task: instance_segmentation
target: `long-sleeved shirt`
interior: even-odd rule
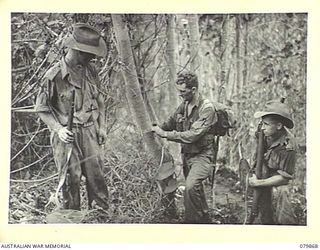
[[[161,125],[161,128],[167,132],[167,138],[168,140],[177,142],[182,144],[182,153],[188,154],[192,154],[207,153],[212,155],[213,149],[213,143],[214,135],[210,131],[213,125],[217,120],[217,116],[213,105],[209,100],[203,99],[201,95],[199,95],[189,115],[187,111],[188,103],[183,102],[177,109],[174,114],[170,116],[168,120]]]

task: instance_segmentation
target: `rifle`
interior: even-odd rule
[[[71,104],[69,112],[68,117],[67,127],[69,131],[72,131],[73,123],[74,113],[75,97],[75,90],[74,88],[71,92]]]
[[[213,163],[214,165],[210,176],[209,177],[211,192],[212,204],[212,208],[215,208],[215,198],[214,181],[216,170],[217,170],[216,165],[217,158],[219,146],[219,140],[220,136],[218,135],[217,135],[213,143],[214,153],[213,159]]]
[[[58,195],[67,177],[67,172],[69,164],[69,162],[72,152],[73,144],[69,142],[66,146],[65,150],[66,156],[66,161],[61,164],[61,168],[59,170],[59,177],[58,175],[59,181],[58,186],[55,192],[51,196],[48,203],[45,205],[45,209],[50,205],[48,204],[54,203],[59,210],[61,208],[61,204],[59,201]],[[74,88],[71,92],[71,103],[69,112],[68,116],[67,129],[72,132],[74,114],[75,96],[75,90]]]
[[[264,150],[265,145],[264,138],[264,134],[261,128],[262,126],[262,122],[260,122],[258,126],[257,134],[258,134],[257,158],[256,165],[256,175],[258,179],[262,179],[263,178],[262,174],[263,172]],[[263,191],[263,189],[259,188],[254,188],[253,193],[253,201],[248,221],[249,224],[252,224],[254,220],[257,216],[259,212],[260,198]]]

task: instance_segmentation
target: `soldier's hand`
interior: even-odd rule
[[[252,177],[250,177],[248,181],[249,185],[249,186],[254,187],[256,187],[257,183],[257,179],[258,180],[256,175],[254,174],[253,173]]]
[[[152,125],[151,131],[156,133],[158,136],[166,138],[164,137],[168,137],[166,135],[166,131],[162,130],[158,125]]]
[[[100,145],[104,145],[106,141],[107,135],[105,130],[103,129],[99,129],[98,136],[98,144]]]
[[[60,139],[61,140],[65,143],[72,143],[74,141],[74,137],[72,132],[67,129],[66,127],[63,127],[58,130],[58,135]]]

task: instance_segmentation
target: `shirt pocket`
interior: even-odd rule
[[[270,154],[268,161],[268,167],[274,169],[279,169],[280,165],[280,155],[278,151],[272,151]]]
[[[185,119],[182,114],[177,114],[176,119],[176,130],[179,132],[183,131],[183,124],[185,120]]]

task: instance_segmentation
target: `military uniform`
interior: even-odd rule
[[[60,128],[67,125],[68,115],[72,101],[71,94],[71,90],[75,90],[75,105],[73,133],[75,138],[72,147],[72,152],[68,165],[68,175],[63,188],[64,208],[73,209],[80,209],[80,179],[83,174],[86,178],[89,207],[94,199],[98,205],[106,209],[108,208],[108,191],[106,183],[103,177],[102,168],[103,164],[100,153],[100,147],[98,143],[98,133],[99,125],[98,118],[103,111],[98,102],[102,97],[98,90],[99,82],[97,74],[91,65],[74,68],[69,66],[63,58],[56,64],[46,73],[42,87],[37,98],[36,107],[36,112],[50,112],[56,120],[56,125],[50,128],[52,132],[51,137],[51,141],[55,162],[60,171],[66,161],[66,148],[68,144],[61,141],[58,136],[58,132]]]
[[[277,133],[276,139],[274,134],[271,136],[265,136],[264,156],[262,170],[262,178],[265,179],[278,175],[282,176],[284,180],[291,180],[294,176],[296,159],[297,145],[293,134],[288,129],[295,127],[288,107],[282,102],[272,101],[268,103],[263,111],[256,112],[254,115],[255,118],[262,118],[269,116],[277,116],[283,126]],[[285,224],[283,225],[297,224],[297,220],[295,216],[293,207],[289,199],[290,193],[287,185],[283,185],[273,185],[262,187],[256,187],[262,190],[259,206],[260,216],[256,219],[255,223],[268,224]]]
[[[296,159],[296,144],[295,139],[291,133],[288,130],[284,129],[281,135],[276,141],[270,142],[269,143],[266,137],[266,147],[264,157],[263,171],[262,175],[266,178],[276,175],[280,175],[288,179],[293,179]],[[293,209],[289,200],[289,193],[287,184],[282,186],[272,187],[263,187],[264,191],[261,199],[263,202],[260,209],[261,213],[260,220],[262,224],[296,224],[296,221]]]
[[[214,135],[210,133],[210,129],[217,120],[216,114],[214,110],[213,104],[199,95],[199,96],[188,116],[188,103],[185,102],[180,105],[172,116],[164,123],[160,126],[166,133],[166,138],[171,141],[177,142],[182,144],[181,149],[183,161],[183,172],[186,179],[186,187],[184,196],[185,214],[185,220],[189,223],[197,223],[206,222],[208,209],[202,182],[204,180],[210,175],[213,167],[213,145]]]

